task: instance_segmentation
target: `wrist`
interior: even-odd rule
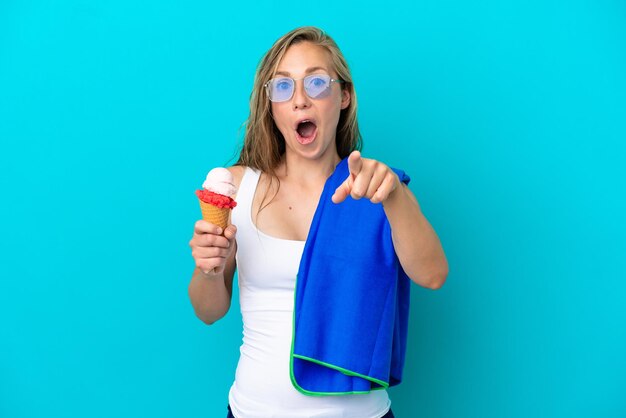
[[[394,172],[395,177],[394,181],[395,183],[394,189],[390,192],[386,199],[381,202],[382,203],[384,207],[389,205],[393,205],[395,201],[397,201],[399,197],[404,191],[403,183],[401,183],[397,175],[396,176]]]
[[[217,268],[213,268],[209,270],[204,270],[198,267],[197,269],[199,277],[206,279],[214,279],[218,278],[222,276],[222,272],[216,272]]]

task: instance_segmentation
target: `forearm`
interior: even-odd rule
[[[442,286],[448,273],[448,264],[439,239],[431,225],[424,216],[416,199],[406,185],[400,184],[388,197],[383,203],[384,209],[391,226],[393,243],[400,262],[407,275],[416,283],[427,288],[436,289]]]
[[[223,272],[215,274],[211,272],[206,274],[196,268],[192,276],[188,289],[189,296],[196,315],[204,322],[210,325],[220,319],[226,314],[230,307],[232,295],[232,283],[234,272],[234,265],[228,262]]]

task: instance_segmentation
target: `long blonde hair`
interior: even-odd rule
[[[336,133],[336,145],[339,158],[347,157],[353,150],[361,150],[362,140],[357,121],[357,99],[349,67],[342,53],[333,39],[319,28],[309,26],[294,29],[277,40],[261,60],[257,68],[253,89],[250,98],[250,113],[245,125],[244,143],[237,164],[257,169],[277,179],[275,172],[285,151],[285,140],[275,123],[271,114],[271,105],[264,84],[273,77],[283,56],[291,45],[303,42],[310,42],[327,50],[331,56],[333,68],[340,79],[345,82],[340,84],[342,89],[348,89],[351,99],[348,108],[341,110]]]

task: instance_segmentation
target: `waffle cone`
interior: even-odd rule
[[[214,224],[220,226],[224,230],[229,224],[230,208],[221,208],[199,200],[202,214],[202,218],[206,221]]]

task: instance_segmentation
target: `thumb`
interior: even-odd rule
[[[349,155],[348,160],[348,168],[350,173],[348,177],[336,190],[331,199],[335,204],[340,203],[344,201],[351,192],[351,190],[354,178],[359,174],[362,168],[362,160],[361,155],[359,151],[355,150]]]
[[[356,177],[360,172],[362,168],[362,159],[361,155],[359,151],[355,150],[349,155],[348,160],[348,165],[349,171],[352,175]]]
[[[352,175],[350,175],[335,191],[331,199],[336,204],[343,202],[351,193],[352,179]]]
[[[232,225],[228,225],[224,231],[224,235],[228,240],[232,240],[235,236],[237,231],[237,229],[235,225],[231,224]]]

